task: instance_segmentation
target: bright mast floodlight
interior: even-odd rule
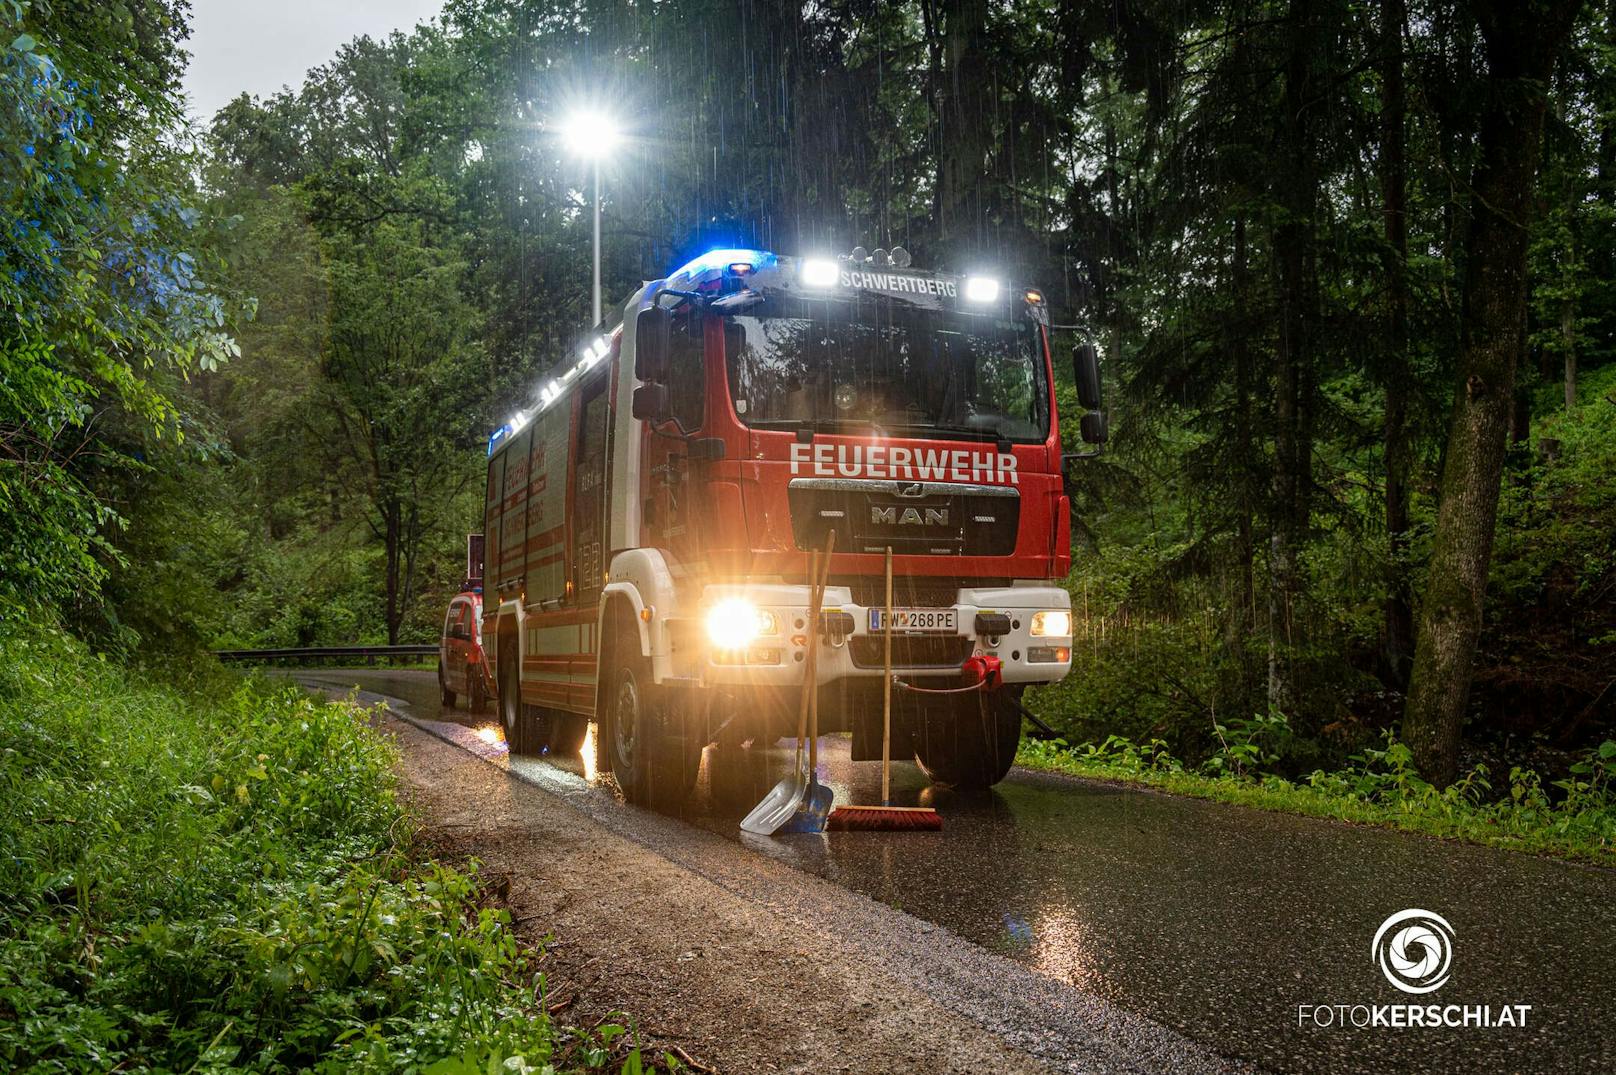
[[[990,303],[997,299],[1000,288],[999,280],[993,278],[977,276],[967,278],[965,286],[965,297],[969,302]]]
[[[611,117],[597,111],[579,111],[567,117],[560,128],[563,141],[570,153],[587,158],[600,158],[615,149],[621,140],[621,133],[616,123]]]
[[[561,137],[570,153],[591,160],[593,179],[592,326],[600,326],[602,319],[601,274],[601,161],[621,142],[621,132],[615,120],[603,113],[591,110],[581,110],[567,117],[560,126]]]
[[[833,260],[816,258],[805,260],[800,267],[800,279],[804,285],[817,288],[828,287],[836,284],[839,278],[839,267]]]

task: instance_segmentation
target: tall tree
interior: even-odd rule
[[[1424,774],[1444,786],[1457,776],[1460,734],[1467,706],[1495,532],[1501,479],[1526,310],[1528,230],[1550,75],[1581,5],[1543,0],[1478,0],[1472,5],[1484,40],[1488,68],[1479,139],[1480,158],[1472,179],[1456,380],[1429,574],[1419,613],[1419,630],[1403,731]]]
[[[1412,435],[1408,395],[1411,388],[1408,323],[1409,308],[1405,58],[1404,35],[1407,18],[1406,0],[1382,0],[1379,16],[1379,54],[1381,90],[1380,179],[1385,250],[1386,290],[1382,382],[1385,394],[1384,428],[1384,521],[1387,537],[1387,583],[1383,608],[1382,651],[1388,677],[1399,686],[1406,686],[1414,639],[1412,598],[1407,559]]]

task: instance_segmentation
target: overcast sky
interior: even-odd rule
[[[438,13],[444,0],[192,0],[192,33],[186,47],[193,56],[184,82],[193,115],[205,121],[241,91],[261,97],[288,85],[298,86],[307,70],[330,59],[340,45],[364,33],[378,38],[394,29],[407,29]]]

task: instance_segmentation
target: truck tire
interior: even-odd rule
[[[497,665],[499,710],[509,752],[512,756],[532,753],[535,748],[532,742],[532,720],[525,705],[520,701],[519,684],[513,661],[504,661]]]
[[[1013,708],[996,701],[992,693],[974,692],[968,694],[939,699],[939,703],[929,707],[917,732],[915,743],[917,763],[931,780],[968,792],[981,791],[1003,780],[1014,761],[1021,734],[1021,716]]]
[[[649,663],[639,652],[637,633],[631,624],[612,631],[608,680],[605,689],[601,736],[607,760],[626,799],[633,804],[665,811],[678,809],[692,790],[699,765],[700,750],[691,751],[684,729],[675,726],[676,715],[665,690],[653,683]]]
[[[445,710],[452,710],[455,704],[456,694],[447,686],[442,659],[440,657],[437,668],[437,676],[440,693],[441,706]]]

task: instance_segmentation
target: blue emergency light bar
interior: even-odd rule
[[[738,248],[723,248],[710,251],[690,261],[669,273],[666,279],[669,286],[677,289],[700,282],[700,278],[708,274],[727,270],[748,273],[760,270],[778,261],[777,255],[767,251]]]

